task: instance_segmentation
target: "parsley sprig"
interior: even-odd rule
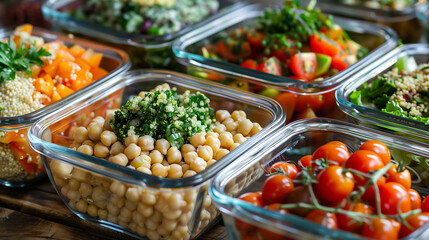
[[[44,56],[50,56],[51,54],[43,48],[38,49],[33,43],[29,49],[25,49],[21,41],[18,48],[12,39],[5,43],[0,42],[0,83],[6,81],[15,79],[16,73],[18,71],[24,71],[30,75],[32,74],[30,67],[35,64],[39,66],[43,66],[44,62],[40,58]]]

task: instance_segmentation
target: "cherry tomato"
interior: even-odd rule
[[[255,47],[260,48],[262,48],[263,47],[262,42],[265,38],[266,37],[264,33],[260,32],[253,28],[249,31],[247,32],[246,37],[250,44]]]
[[[257,70],[258,66],[257,62],[255,60],[251,59],[248,59],[244,61],[240,64],[240,66],[251,69]]]
[[[328,168],[324,169],[317,175],[316,180],[319,182],[315,184],[315,188],[318,195],[321,199],[331,203],[338,203],[344,199],[353,191],[354,187],[353,175],[349,172],[345,173],[343,168],[340,166],[329,166]]]
[[[262,240],[284,240],[288,238],[283,235],[269,230],[268,230],[264,228],[258,228],[260,234],[262,238]]]
[[[377,170],[383,167],[384,167],[384,165],[382,161],[378,155],[375,152],[366,150],[359,150],[350,155],[350,156],[345,163],[345,168],[348,168],[357,170],[363,173],[367,173],[371,171]],[[363,186],[367,181],[367,179],[362,179],[358,177],[355,177],[356,182],[357,186]]]
[[[359,149],[362,150],[367,150],[375,152],[380,158],[383,162],[385,166],[386,165],[391,162],[391,155],[389,150],[387,146],[383,143],[379,141],[375,140],[368,140],[361,145]]]
[[[241,237],[241,240],[260,240],[259,237],[258,232],[256,231],[250,231],[245,232],[240,232],[241,234],[240,233]]]
[[[381,206],[381,213],[388,215],[398,214],[398,205],[401,212],[404,213],[411,211],[411,201],[407,191],[400,183],[389,182],[379,187]]]
[[[317,53],[324,54],[333,57],[337,55],[340,51],[340,46],[334,41],[330,39],[323,35],[313,34],[310,38],[309,43],[310,41],[310,47],[312,52]]]
[[[340,71],[342,71],[347,68],[353,64],[357,61],[356,57],[353,55],[348,55],[344,56],[336,56],[332,57],[332,59],[331,68]]]
[[[419,209],[421,208],[422,202],[420,194],[415,190],[414,189],[410,189],[409,188],[408,193],[410,197],[411,203],[411,208],[412,210]]]
[[[263,186],[262,195],[262,200],[263,200],[265,204],[278,203],[284,202],[289,193],[294,189],[294,185],[291,179],[288,177],[284,175],[272,175],[266,180]]]
[[[374,185],[372,185],[368,187],[362,196],[362,200],[372,204],[376,204],[374,202],[376,198],[375,199],[375,194]],[[376,183],[378,187],[378,188],[386,183],[386,178],[383,176],[379,178]]]
[[[275,57],[271,57],[259,64],[257,70],[260,71],[271,74],[275,75],[282,76],[282,69],[279,60]]]
[[[291,180],[295,179],[296,175],[298,172],[298,171],[297,167],[293,164],[286,162],[277,162],[271,166],[270,171],[272,173],[279,172],[283,171],[287,177],[288,176]]]
[[[328,228],[329,229],[338,229],[338,223],[336,215],[333,213],[328,212],[317,209],[316,209],[307,214],[306,219],[319,224]]]
[[[370,219],[370,223],[364,223],[363,228],[361,234],[365,237],[372,238],[370,239],[387,240],[391,240],[398,239],[399,232],[400,230],[400,226],[401,224],[395,220],[386,218],[372,218],[374,219]]]
[[[405,169],[401,172],[399,172],[398,167],[395,163],[387,172],[388,178],[387,177],[387,182],[395,182],[399,183],[404,186],[407,190],[411,188],[411,177],[410,172],[406,169]]]
[[[422,202],[421,207],[422,212],[429,212],[429,197],[425,197]]]
[[[312,52],[308,52],[306,53],[298,53],[294,54],[290,63],[289,64],[290,69],[293,73],[296,76],[301,79],[303,79],[307,81],[310,81],[314,79],[316,74],[317,64],[316,54]]]
[[[285,111],[286,115],[287,118],[286,123],[289,123],[292,119],[296,104],[298,96],[297,94],[288,92],[284,92],[275,97],[275,99],[281,106]]]
[[[304,168],[311,167],[312,155],[308,155],[301,157],[299,160],[299,161]],[[302,170],[299,164],[298,167],[299,171],[301,171]]]
[[[326,115],[332,114],[334,112],[335,114],[334,110],[338,109],[337,104],[336,106],[335,91],[334,89],[333,91],[327,92],[323,94],[322,94],[324,101],[322,106],[319,112],[325,116]],[[341,113],[341,110],[340,111]]]
[[[312,164],[313,169],[317,167],[315,160],[319,159],[323,159],[327,158],[327,161],[328,159],[330,165],[335,164],[340,166],[348,159],[350,155],[348,151],[346,146],[342,143],[337,141],[333,141],[321,146],[313,153],[312,158],[313,163]]]
[[[251,47],[249,43],[250,42],[245,42],[233,39],[228,38],[227,40],[223,41],[218,41],[217,44],[217,52],[224,58],[229,61],[235,62],[239,60],[240,59],[245,59],[251,56]]]
[[[337,216],[338,220],[339,228],[346,231],[358,233],[360,232],[362,228],[363,222],[356,221],[356,220],[343,214],[338,213]],[[348,203],[344,208],[345,210],[349,210],[355,212],[361,213],[366,215],[370,215],[374,213],[374,208],[364,203],[359,202],[352,205],[352,206]]]
[[[266,208],[271,210],[274,211],[284,214],[288,214],[289,213],[287,209],[281,208],[282,203],[272,203],[274,204],[270,204],[266,206]]]
[[[309,107],[307,108],[303,111],[299,113],[294,116],[293,121],[296,121],[302,119],[316,118],[317,116],[313,110],[313,109]]]
[[[416,230],[424,225],[428,222],[429,222],[429,213],[425,212],[424,213],[414,214],[406,218],[406,221],[411,228],[410,230],[405,224],[402,224],[400,231],[400,234],[399,234],[401,238],[409,235]]]
[[[308,203],[308,204],[312,203],[312,200],[311,195],[308,189],[308,186],[302,185],[295,187],[292,191],[287,197],[285,201],[285,203]],[[296,208],[287,209],[292,213],[300,216],[304,216],[310,212],[311,210],[307,208],[303,208],[300,207]]]
[[[254,205],[259,207],[263,207],[264,205],[263,201],[262,200],[262,192],[258,191],[260,192],[251,192],[243,194],[239,197],[238,198],[242,200],[250,203]],[[247,223],[239,219],[235,219],[235,225],[237,229],[239,232],[246,233],[255,229],[257,228],[254,225]]]
[[[320,109],[324,103],[324,99],[323,95],[319,94],[313,94],[311,95],[299,95],[297,100],[296,107],[295,106],[296,111],[301,112],[305,110],[305,109],[309,107],[311,108],[317,113]]]

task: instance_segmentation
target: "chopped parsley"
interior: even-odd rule
[[[123,142],[127,136],[134,135],[142,136],[149,135],[156,139],[166,138],[171,145],[180,148],[183,144],[188,143],[191,137],[197,133],[210,131],[214,124],[214,110],[209,106],[210,100],[202,93],[191,94],[188,90],[182,95],[178,95],[175,90],[161,90],[159,91],[145,93],[144,98],[137,96],[130,100],[117,111],[116,110],[114,118],[110,123],[120,141]]]
[[[52,55],[43,48],[38,49],[35,45],[31,45],[29,49],[25,49],[21,42],[20,45],[17,49],[16,45],[12,39],[5,43],[0,42],[0,83],[6,81],[15,79],[16,71],[24,71],[31,75],[32,73],[30,67],[35,64],[41,66],[45,64],[39,57],[46,56]]]

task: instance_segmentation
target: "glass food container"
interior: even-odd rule
[[[42,11],[45,18],[54,27],[60,30],[66,31],[81,35],[101,41],[108,44],[112,44],[117,47],[126,51],[129,55],[133,63],[134,68],[140,67],[175,68],[174,55],[171,50],[172,42],[177,38],[187,32],[199,26],[203,26],[212,21],[218,16],[221,16],[227,12],[229,8],[234,9],[239,8],[242,4],[234,0],[220,0],[219,11],[213,15],[208,17],[201,22],[192,26],[187,27],[177,32],[161,36],[154,36],[148,35],[127,33],[87,21],[76,19],[65,12],[73,10],[80,6],[85,1],[81,0],[48,0],[42,7]]]
[[[414,57],[417,64],[429,63],[429,44],[411,44],[401,46],[393,50],[378,60],[373,62],[361,71],[350,77],[337,91],[336,96],[339,107],[350,117],[349,120],[357,123],[380,128],[384,131],[389,131],[406,137],[425,142],[429,142],[429,127],[422,122],[386,113],[371,107],[358,105],[350,102],[350,96],[355,90],[359,90],[362,84],[372,82],[377,75],[380,75],[392,70],[395,65],[401,57]]]
[[[188,74],[209,80],[218,81],[231,86],[260,93],[274,98],[284,92],[294,93],[296,105],[301,99],[316,97],[324,99],[323,106],[315,115],[334,118],[343,118],[343,115],[334,103],[334,91],[342,82],[369,62],[383,55],[397,45],[397,35],[389,28],[376,24],[335,17],[335,21],[347,32],[351,39],[369,49],[370,53],[353,65],[333,76],[319,81],[302,81],[270,74],[242,67],[238,65],[203,57],[200,52],[201,47],[212,44],[218,39],[226,34],[231,33],[235,30],[247,26],[251,26],[267,7],[281,5],[283,1],[270,1],[258,2],[252,1],[237,10],[224,15],[201,27],[194,30],[175,41],[173,45],[173,50],[178,60],[186,69]],[[295,110],[294,103],[285,101],[282,105],[286,112],[287,122],[303,117]]]
[[[421,25],[416,17],[416,12],[421,7],[418,3],[424,2],[424,0],[417,0],[403,1],[408,3],[400,6],[398,4],[396,9],[392,7],[382,7],[375,1],[357,1],[341,0],[342,1],[327,0],[317,1],[317,6],[324,11],[335,15],[379,23],[390,27],[395,30],[401,40],[405,43],[414,43],[419,42],[423,30]]]
[[[419,3],[420,5],[417,9],[417,18],[419,19],[422,26],[424,30],[425,39],[428,44],[429,42],[429,2],[425,1],[423,1]]]
[[[355,152],[363,142],[371,139],[381,141],[389,147],[393,159],[419,158],[429,158],[429,150],[427,145],[386,133],[332,119],[319,118],[296,121],[285,127],[270,138],[272,145],[265,145],[249,151],[216,175],[209,189],[210,194],[216,205],[221,210],[225,225],[228,231],[229,239],[241,239],[236,226],[237,219],[244,224],[250,224],[272,232],[269,236],[276,237],[275,239],[368,239],[363,237],[340,230],[332,230],[293,214],[282,214],[262,208],[236,198],[242,193],[260,191],[267,176],[262,167],[268,168],[278,161],[292,161],[296,162],[302,157],[312,153],[319,147],[331,141],[341,141],[347,146],[350,152]],[[427,239],[429,232],[429,225],[428,223],[404,239]],[[417,170],[410,169],[412,173],[413,185],[422,180],[428,180],[427,176],[420,178],[416,176]],[[425,196],[429,193],[427,189],[412,185],[421,195]],[[246,164],[239,164],[241,157],[246,160]],[[244,186],[245,190],[241,191]]]
[[[256,145],[263,144],[270,134],[281,128],[285,119],[284,113],[279,105],[273,100],[233,89],[214,83],[209,83],[178,73],[167,71],[138,70],[130,72],[108,86],[100,86],[90,94],[82,95],[77,103],[65,105],[62,109],[38,121],[29,132],[32,146],[43,155],[43,159],[50,180],[69,209],[82,218],[131,235],[136,237],[154,239],[164,238],[179,239],[195,238],[211,226],[218,214],[207,192],[209,182],[215,174]],[[150,175],[66,148],[70,143],[69,139],[54,140],[58,134],[57,129],[87,120],[87,116],[98,116],[106,113],[110,108],[117,109],[120,103],[122,104],[141,91],[148,91],[159,85],[166,83],[177,88],[177,93],[183,93],[185,89],[194,92],[198,91],[210,98],[210,104],[214,109],[237,110],[244,110],[252,121],[260,123],[262,130],[205,170],[193,176],[180,179],[169,179]],[[91,190],[86,192],[83,188]]]
[[[130,62],[127,54],[120,50],[102,45],[92,42],[80,39],[70,38],[68,36],[51,32],[43,29],[33,28],[32,36],[42,37],[47,42],[59,40],[63,41],[67,46],[71,46],[77,44],[87,49],[91,48],[95,51],[103,54],[103,58],[100,66],[109,72],[109,74],[71,95],[67,97],[28,114],[12,117],[0,117],[0,138],[2,149],[0,152],[2,160],[2,168],[5,169],[12,165],[16,165],[6,160],[15,158],[15,161],[27,161],[27,157],[19,158],[20,156],[4,149],[2,146],[15,143],[5,139],[9,133],[20,134],[26,141],[14,145],[24,147],[23,153],[32,155],[33,151],[29,146],[28,138],[26,138],[29,127],[36,121],[43,116],[47,114],[55,111],[66,103],[71,102],[81,94],[87,94],[91,92],[93,88],[106,84],[110,79],[123,73],[130,68]],[[45,176],[44,172],[38,175],[30,176],[23,171],[20,174],[12,177],[0,177],[0,184],[12,187],[23,187]],[[13,28],[0,29],[0,39],[6,38],[13,34],[14,30]],[[11,172],[18,168],[12,167]]]

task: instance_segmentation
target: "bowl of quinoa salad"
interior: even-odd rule
[[[114,45],[126,50],[131,57],[134,66],[141,67],[175,68],[174,55],[171,50],[172,43],[176,38],[197,27],[212,21],[231,8],[236,8],[243,4],[235,0],[108,0],[92,0],[88,1],[78,0],[48,0],[42,7],[42,11],[46,20],[52,24],[57,29],[78,34]]]
[[[0,36],[0,54],[2,58],[0,65],[0,184],[13,187],[20,187],[25,186],[46,175],[40,155],[31,148],[28,139],[28,129],[40,117],[54,111],[60,107],[70,103],[81,93],[89,91],[97,85],[106,84],[111,77],[121,74],[130,67],[127,55],[122,51],[81,40],[39,29],[27,24],[20,26],[15,29],[0,29]]]
[[[357,73],[345,82],[336,92],[336,99],[340,109],[346,113],[349,121],[371,127],[379,129],[425,143],[429,143],[429,44],[410,44],[400,46],[376,61],[367,65],[361,72]],[[396,159],[404,159],[403,164],[414,169],[414,184],[423,187],[429,187],[429,170],[428,159],[416,156],[410,157],[401,152],[393,152],[392,155],[396,155]]]
[[[139,238],[158,239],[194,239],[210,227],[219,214],[208,195],[208,185],[214,175],[250,148],[267,143],[269,136],[283,126],[285,115],[279,104],[273,100],[213,83],[207,83],[176,72],[148,70],[135,70],[117,79],[116,84],[109,88],[100,87],[73,107],[64,109],[41,119],[30,130],[31,145],[41,153],[51,181],[66,205],[80,217],[126,233]],[[58,135],[65,137],[56,141]]]

